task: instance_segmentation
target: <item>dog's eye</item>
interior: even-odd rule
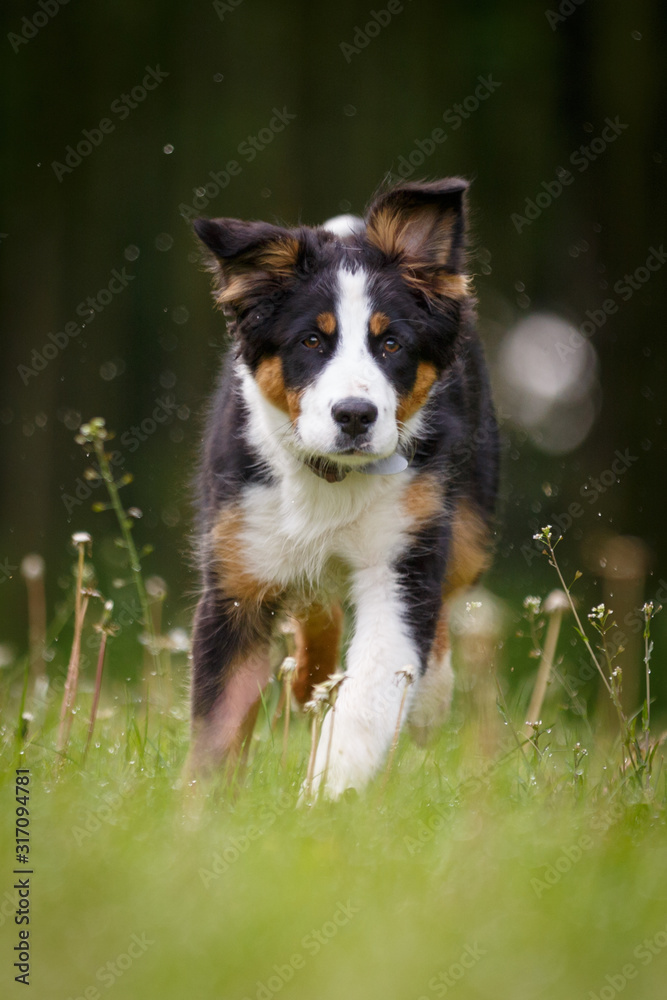
[[[311,334],[302,341],[304,346],[310,349],[314,349],[319,347],[321,342],[319,337],[315,334]]]
[[[389,337],[384,340],[383,346],[383,350],[391,354],[396,353],[401,347],[400,343],[393,337]]]

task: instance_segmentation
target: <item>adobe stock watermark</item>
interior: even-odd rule
[[[77,846],[81,846],[85,841],[93,836],[102,828],[103,824],[112,824],[114,816],[126,797],[131,797],[136,790],[136,786],[118,792],[108,791],[101,794],[102,802],[94,809],[89,809],[81,817],[78,824],[72,826],[70,832]],[[141,610],[139,607],[135,620],[139,620],[141,616]],[[98,646],[100,637],[94,637]]]
[[[596,476],[591,476],[580,486],[579,495],[589,506],[593,505],[640,459],[639,455],[633,455],[628,447],[622,451],[617,449],[609,466]],[[584,515],[585,509],[579,501],[574,501],[569,504],[567,509],[558,514],[549,515],[550,522],[557,531],[563,537],[572,526],[574,522]],[[533,560],[542,555],[544,546],[537,538],[533,538],[533,545],[523,544],[520,551],[529,567]]]
[[[225,845],[221,850],[214,853],[209,862],[209,868],[200,867],[198,873],[205,889],[229,870],[230,866],[249,850],[250,846],[261,838],[275,822],[278,817],[292,808],[293,804],[290,798],[285,792],[281,791],[276,805],[262,808],[260,818],[261,825],[251,824],[247,825],[239,835],[229,837]]]
[[[586,0],[561,0],[557,10],[548,9],[544,12],[552,31],[556,31],[558,25],[565,22]]]
[[[454,442],[452,450],[452,456],[457,464],[465,464],[479,451],[489,445],[495,445],[497,435],[494,427],[485,424],[466,437]],[[511,418],[510,414],[505,412],[500,402],[496,407],[496,422],[499,429],[503,427]]]
[[[559,165],[556,170],[556,179],[542,182],[540,191],[535,194],[534,198],[526,198],[523,213],[512,213],[510,219],[518,234],[540,217],[563,192],[564,188],[570,186],[575,180],[574,174]],[[602,132],[587,145],[581,145],[569,155],[569,162],[580,173],[586,172],[591,163],[595,162],[629,125],[621,122],[618,115],[613,119],[607,117]]]
[[[26,44],[36,36],[42,28],[46,26],[56,15],[62,6],[68,4],[71,0],[38,0],[37,8],[30,17],[24,16],[21,21],[21,33],[9,32],[7,36],[9,42],[15,53],[19,52],[21,46]]]
[[[246,1],[244,0],[214,0],[212,5],[220,21],[224,21],[225,15],[234,11]]]
[[[400,155],[395,173],[393,163],[389,172],[390,182],[395,184],[401,179],[409,179],[425,160],[435,152],[438,146],[446,142],[448,135],[447,131],[437,126],[423,139],[416,139],[412,151],[406,155]],[[466,96],[463,100],[444,111],[441,116],[452,132],[457,131],[467,119],[478,110],[481,104],[485,101],[501,86],[501,82],[494,80],[491,74],[486,77],[477,76],[477,85],[472,93]]]
[[[338,934],[341,928],[345,927],[360,910],[360,907],[349,899],[344,903],[338,902],[337,907],[331,918],[323,923],[321,927],[311,930],[301,939],[300,946],[303,951],[295,951],[284,964],[274,964],[271,973],[266,980],[257,980],[254,993],[245,995],[241,1000],[272,1000],[294,977],[297,972],[305,968],[307,957],[314,957]]]
[[[194,198],[190,204],[184,203],[179,204],[178,211],[183,218],[190,220],[197,218],[213,199],[219,195],[230,183],[232,178],[240,175],[243,167],[239,160],[230,159],[221,170],[209,172],[207,181],[203,184],[193,187]],[[248,163],[253,162],[260,152],[273,142],[274,138],[286,128],[288,124],[296,119],[297,115],[289,112],[285,105],[280,109],[274,106],[270,121],[254,135],[249,135],[238,144],[236,152]]]
[[[617,972],[606,974],[605,983],[596,991],[590,990],[587,996],[587,1000],[612,1000],[625,989],[630,982],[638,978],[642,968],[651,964],[655,958],[662,955],[667,947],[667,926],[659,930],[652,937],[646,938],[633,949],[632,956],[636,959],[638,964],[627,962]],[[632,993],[635,997],[642,994]]]
[[[125,266],[119,270],[115,268],[111,271],[111,277],[106,286],[80,302],[75,309],[76,315],[85,322],[80,324],[73,320],[66,322],[62,330],[48,333],[47,340],[40,349],[33,347],[29,364],[18,364],[17,371],[24,385],[28,385],[30,379],[39,375],[48,365],[53,360],[68,347],[71,341],[79,336],[86,325],[92,323],[95,319],[128,285],[137,276],[128,273]]]
[[[84,128],[81,134],[83,138],[78,141],[75,147],[68,145],[65,149],[64,163],[52,160],[51,167],[58,181],[62,183],[64,176],[70,173],[104,141],[105,136],[115,131],[116,125],[110,117],[103,117],[93,129]],[[154,68],[146,66],[146,73],[141,83],[133,87],[129,93],[123,93],[111,103],[110,111],[122,121],[129,117],[130,113],[146,100],[148,93],[156,89],[170,74],[161,70],[159,64]]]
[[[429,815],[426,819],[419,819],[409,835],[403,835],[403,843],[410,857],[420,853],[426,844],[431,842],[446,825],[447,821],[447,811],[435,801]],[[490,786],[492,779],[501,766],[518,750],[516,743],[512,740],[507,740],[507,749],[496,759],[486,762],[480,771],[463,779],[453,790],[452,794],[458,798],[474,794]]]
[[[475,967],[482,957],[487,954],[486,949],[481,948],[476,941],[473,945],[467,944],[457,960],[453,962],[445,969],[440,971],[428,981],[429,995],[421,994],[416,1000],[431,1000],[431,996],[443,997],[461,981],[469,970]]]
[[[662,242],[658,248],[650,247],[646,260],[631,273],[627,273],[613,283],[613,291],[623,302],[627,302],[650,280],[652,275],[661,269],[667,260],[667,253]],[[608,318],[618,312],[619,305],[615,298],[604,299],[599,308],[585,311],[586,318],[577,329],[582,338],[588,339],[605,326]],[[569,333],[568,341],[558,341],[555,346],[560,358],[565,358],[581,348],[582,341],[574,330]]]
[[[595,845],[595,840],[591,835],[584,833],[574,843],[565,848],[561,848],[561,853],[557,858],[548,864],[543,866],[541,877],[531,877],[530,884],[538,899],[560,882],[562,878],[570,872],[574,866],[584,859],[586,853],[592,850]],[[593,816],[590,821],[590,828],[602,836],[623,817],[625,811],[621,803],[615,802],[605,811]]]
[[[540,878],[536,877],[531,877],[530,884],[538,899],[560,882],[563,876],[569,873],[576,864],[581,861],[584,856],[584,852],[590,851],[594,846],[593,838],[587,834],[582,834],[575,843],[565,848],[561,848],[561,854],[552,862],[545,866]]]
[[[149,939],[145,931],[140,934],[134,932],[130,937],[125,950],[98,968],[95,973],[95,980],[108,991],[131,967],[138,960],[156,943],[154,939]],[[98,986],[92,983],[75,996],[71,994],[67,1000],[102,1000],[103,995]]]
[[[391,23],[392,19],[404,10],[404,4],[399,0],[389,0],[386,7],[378,11],[374,10],[369,11],[369,20],[362,26],[355,25],[352,43],[343,41],[338,44],[345,61],[349,64],[353,56],[361,53],[380,32]]]

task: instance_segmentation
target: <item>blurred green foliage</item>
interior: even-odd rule
[[[313,4],[305,0],[181,4],[173,0],[84,4],[73,0],[50,17],[25,3],[5,3],[0,98],[2,128],[0,218],[2,270],[0,301],[4,342],[0,414],[3,491],[0,499],[1,637],[25,647],[25,595],[16,568],[27,551],[45,556],[50,608],[61,593],[58,578],[69,577],[67,540],[76,528],[94,533],[104,588],[122,567],[108,535],[112,527],[90,511],[80,451],[73,439],[78,421],[100,414],[117,433],[120,469],[136,474],[123,499],[144,511],[136,536],[156,546],[146,568],[168,579],[170,620],[186,622],[193,579],[186,556],[190,523],[188,484],[199,444],[203,409],[224,340],[222,319],[213,311],[189,223],[182,214],[202,186],[201,213],[316,223],[341,211],[361,211],[378,184],[423,157],[413,176],[467,175],[471,179],[471,269],[475,272],[482,330],[492,364],[504,332],[531,309],[549,309],[578,325],[601,304],[616,279],[634,270],[665,237],[663,52],[665,8],[655,0],[605,6],[590,0],[558,15],[559,4],[406,2],[372,9],[364,3]],[[663,518],[665,484],[663,279],[659,274],[643,287],[591,339],[600,357],[602,396],[595,428],[578,451],[558,459],[543,454],[508,424],[499,548],[489,585],[509,596],[545,589],[547,568],[520,555],[535,529],[566,510],[590,475],[606,468],[616,449],[630,449],[642,459],[573,525],[564,550],[566,567],[596,569],[584,546],[600,529],[641,536],[650,548],[654,591],[667,555]],[[583,144],[588,145],[617,116],[628,128],[519,234],[511,221]],[[91,308],[91,321],[61,349],[56,338]],[[33,350],[54,356],[38,372]],[[494,83],[475,99],[481,80]]]

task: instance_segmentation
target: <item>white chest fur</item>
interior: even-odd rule
[[[303,466],[281,479],[277,485],[253,487],[242,500],[243,530],[240,539],[249,570],[260,580],[287,586],[298,582],[315,587],[324,583],[330,560],[341,560],[353,570],[390,564],[405,546],[409,519],[402,511],[402,497],[413,476],[410,471],[391,476],[367,476],[353,471],[341,483],[327,483]]]

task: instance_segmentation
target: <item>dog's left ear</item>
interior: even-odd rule
[[[465,209],[465,194],[469,185],[463,178],[449,178],[431,183],[407,183],[381,195],[372,203],[366,217],[368,239],[391,261],[399,265],[409,283],[430,297],[462,298],[467,292],[467,279],[462,273],[464,261]]]

